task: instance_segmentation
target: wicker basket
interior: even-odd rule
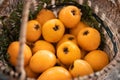
[[[57,1],[59,2],[59,5],[57,5],[55,4],[55,0],[53,0],[51,0],[51,4],[42,3],[42,2],[38,0],[39,2],[39,3],[43,4],[43,7],[51,8],[54,12],[56,14],[57,9],[60,9],[58,8],[61,4],[62,6],[67,5],[75,5],[78,7],[79,7],[85,2],[87,2],[90,8],[94,11],[92,15],[93,15],[96,20],[98,21],[99,25],[103,31],[103,33],[105,37],[105,43],[104,52],[105,50],[108,54],[110,58],[110,63],[104,68],[100,71],[94,73],[83,77],[79,77],[72,79],[75,80],[113,80],[111,79],[110,78],[112,72],[113,74],[113,70],[115,70],[115,69],[120,62],[120,53],[119,36],[117,31],[118,27],[117,29],[118,23],[117,26],[114,22],[114,21],[108,19],[107,12],[105,15],[105,11],[103,9],[99,8],[100,6],[99,4],[95,4],[94,0],[75,0],[81,5],[77,5],[76,4],[72,2],[62,3],[60,2],[63,0],[56,0]],[[25,3],[22,0],[9,0],[8,3],[6,3],[4,2],[5,0],[3,2],[5,5],[4,6],[0,6],[0,16],[2,16],[2,20],[7,20],[6,17],[6,15],[9,19],[9,15],[14,9],[15,11],[15,6],[20,3],[22,3],[26,4],[27,8],[28,6],[27,10],[29,11],[30,0],[26,1]],[[4,63],[6,62],[1,60],[0,65],[0,75],[4,76],[3,77],[3,78],[1,77],[0,79],[6,80],[10,79],[12,80],[16,80],[21,77],[21,74],[19,72],[12,70],[9,68],[8,69],[7,63]],[[31,1],[33,5],[32,7],[34,11],[33,12],[37,9],[37,4],[35,0],[33,0]],[[28,17],[26,18],[21,18],[26,21]],[[2,23],[0,23],[0,28],[2,28]],[[26,78],[29,80],[33,80],[35,79]],[[2,1],[1,0],[0,4],[2,3]],[[115,3],[113,2],[112,2],[113,4]],[[102,0],[97,0],[100,1]],[[23,26],[25,25],[20,25]],[[14,2],[14,6],[13,4]],[[2,34],[1,32],[0,34]],[[24,8],[25,10],[25,7]]]

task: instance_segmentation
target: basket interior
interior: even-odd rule
[[[100,18],[98,15],[95,14],[97,13],[91,12],[91,14],[97,22],[97,23],[99,26],[97,27],[102,34],[103,38],[102,43],[105,45],[103,46],[102,44],[99,48],[103,49],[106,53],[107,52],[110,58],[110,62],[112,62],[113,59],[114,61],[114,59],[119,52],[118,42],[119,43],[117,40],[117,37],[116,37],[114,32],[116,31],[110,26],[107,25],[109,24],[105,22],[101,19]],[[3,26],[5,26],[7,27],[2,27],[3,31],[2,29],[3,34],[2,32],[0,35],[6,34],[8,34],[2,37],[6,39],[0,40],[3,42],[0,42],[0,44],[5,45],[4,47],[7,47],[9,43],[13,41],[18,40],[19,36],[15,36],[17,35],[16,34],[18,35],[19,35],[19,27],[17,27],[21,25],[19,24],[18,26],[14,26],[20,22],[21,21],[19,20],[20,18],[23,17],[19,14],[22,12],[22,8],[19,8],[19,11],[21,11],[17,13],[19,18],[17,19],[15,20],[18,20],[20,21],[17,21],[16,22],[15,24],[14,21],[12,22],[12,20],[8,18],[5,17],[4,19],[4,17],[0,18],[4,20],[1,22],[3,22]],[[80,5],[77,3],[73,1],[74,2],[67,2],[61,3],[54,5],[50,5],[46,6],[46,8],[57,12],[61,8],[64,6],[69,5],[74,5],[78,7],[79,8],[83,8],[83,9],[85,8],[89,10],[91,9],[91,8],[85,5]],[[6,52],[6,49],[4,49],[1,47],[0,46],[1,56],[2,54],[1,60],[2,60],[4,65],[6,66],[8,64],[7,68],[9,65],[9,64],[6,60],[6,58],[10,57],[3,54],[7,53]],[[37,11],[34,13],[31,12],[32,16],[29,16],[29,19],[33,19],[35,15],[37,12]],[[12,26],[12,28],[10,28],[10,31],[8,25]],[[8,24],[6,25],[4,23],[5,23],[8,22]],[[95,24],[93,24],[95,28],[96,27]],[[17,28],[17,30],[14,29]],[[15,35],[14,33],[16,32],[16,33]],[[5,42],[8,41],[8,43]],[[40,9],[42,8],[41,6]],[[13,23],[13,24],[9,24],[12,23]],[[7,29],[9,30],[4,30]],[[13,16],[12,14],[11,16]],[[4,57],[4,61],[3,59]],[[8,36],[10,37],[7,37]],[[11,70],[11,67],[10,68]]]

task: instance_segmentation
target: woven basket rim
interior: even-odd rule
[[[88,78],[86,79],[91,78],[89,79],[94,78],[95,79],[102,75],[107,73],[113,69],[120,61],[118,58],[120,56],[120,52],[117,52],[117,53],[113,60],[102,70],[98,72],[95,72],[95,75],[94,73],[89,75],[90,76],[86,76],[82,78],[79,78],[79,80],[85,79]],[[101,21],[104,25],[104,18],[103,21],[101,18],[100,20],[100,15],[99,17],[95,11],[94,17],[95,16],[96,16],[98,20],[98,22],[99,20],[101,24]],[[118,40],[117,36],[114,36],[117,44],[118,44],[120,43],[116,40]],[[17,76],[20,74],[16,73],[15,73],[14,77],[16,75]],[[119,50],[120,46],[117,45],[117,46]],[[114,32],[116,33],[112,32],[116,35],[118,33]],[[110,26],[108,25],[107,25],[108,27]],[[53,7],[55,6],[54,4]],[[107,24],[106,21],[105,23]]]

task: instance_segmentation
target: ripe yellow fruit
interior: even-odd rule
[[[48,50],[55,54],[55,50],[54,46],[50,43],[44,40],[40,40],[36,41],[33,45],[32,50],[33,54],[37,52],[39,50]]]
[[[89,28],[85,28],[80,31],[77,37],[78,45],[83,49],[87,51],[91,51],[97,49],[99,46],[101,41],[101,37],[99,32],[94,28],[88,27]]]
[[[71,34],[65,34],[59,42],[57,43],[57,47],[64,42],[68,41],[72,41],[73,43],[77,44],[77,41],[75,36]]]
[[[39,75],[40,74],[33,72],[30,68],[28,64],[25,68],[26,76],[30,78],[34,78],[37,79]]]
[[[84,23],[80,21],[76,26],[76,27],[70,29],[70,34],[71,34],[77,37],[78,34],[80,30],[84,29],[82,28],[90,27]]]
[[[17,61],[19,50],[19,42],[17,41],[13,41],[15,42],[12,42],[9,46],[7,50],[7,52],[9,55],[10,56],[9,60],[12,65],[15,66],[17,65]],[[29,48],[30,47],[25,44],[24,49],[24,66],[26,66],[29,62],[30,58],[31,60],[32,54],[31,49]]]
[[[72,28],[76,26],[79,22],[81,18],[81,14],[80,9],[79,9],[75,6],[69,5],[71,6],[66,6],[61,9],[58,16],[61,21],[62,21],[65,26],[65,27],[70,28]]]
[[[69,70],[72,76],[75,77],[82,76],[80,77],[87,75],[88,75],[94,72],[90,64],[86,61],[80,59],[76,59],[78,60],[75,60],[73,64],[70,66]]]
[[[56,17],[52,11],[47,9],[44,9],[40,10],[40,11],[37,16],[36,20],[42,25],[47,21],[51,19],[55,19]]]
[[[105,67],[109,62],[109,58],[106,52],[105,52],[101,50],[94,50],[90,52],[85,56],[85,58],[84,59],[91,65],[94,71],[98,71]]]
[[[41,35],[41,25],[37,22],[39,21],[34,20],[30,20],[29,22],[28,20],[27,26],[26,39],[28,42],[33,42],[39,39]]]
[[[46,70],[46,71],[41,74],[37,80],[71,80],[71,76],[68,70],[62,67],[55,66],[55,67],[50,68]]]
[[[57,52],[57,56],[58,58],[63,64],[68,65],[72,64],[74,61],[74,60],[82,58],[81,57],[81,52],[78,46],[72,42],[70,41],[68,41],[63,43],[58,47]]]
[[[56,63],[56,56],[51,52],[47,50],[40,50],[36,52],[31,58],[30,62],[30,66],[31,70],[37,73],[42,73],[43,72],[49,68],[55,65]]]
[[[49,42],[56,43],[57,42],[62,38],[65,31],[65,28],[62,22],[58,19],[54,19],[47,21],[42,27],[42,34],[44,39]]]

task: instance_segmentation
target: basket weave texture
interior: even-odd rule
[[[118,44],[120,43],[119,26],[120,26],[119,22],[120,18],[120,1],[118,0],[114,1],[116,0],[105,0],[107,1],[101,0],[76,0],[76,1],[82,5],[82,2],[83,1],[83,3],[86,2],[87,2],[89,6],[93,9],[94,13],[97,15],[96,17],[101,26],[103,26],[103,32],[105,37],[105,41],[106,45],[104,49],[109,54],[111,61],[104,69],[100,71],[90,75],[83,77],[79,77],[72,80],[97,80],[95,79],[100,80],[118,80],[119,76],[119,73],[120,71],[118,71],[120,64],[119,66],[120,60],[120,50],[119,52],[120,46]],[[0,3],[0,16],[9,16],[10,13],[14,10],[16,5],[19,3],[24,2],[21,0],[1,0]],[[4,66],[2,60],[0,63],[0,75],[4,76],[3,77],[2,79],[2,76],[0,80],[5,79],[3,80],[8,80],[8,78],[12,80],[14,79],[16,80],[15,76],[16,77],[20,76],[19,75],[18,73],[8,69],[5,67]],[[0,22],[0,28],[2,28],[2,24]],[[36,9],[36,5],[34,5],[33,8]],[[7,70],[8,74],[6,74],[6,72]],[[7,1],[8,3],[4,2]],[[55,1],[53,0],[52,0],[50,1]],[[1,4],[5,3],[4,4],[4,5]],[[14,2],[14,6],[13,4]],[[53,4],[54,6],[54,3]]]

